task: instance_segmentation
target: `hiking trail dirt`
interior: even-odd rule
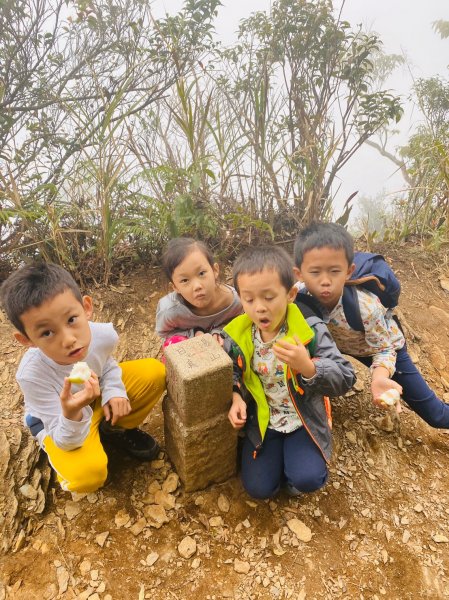
[[[436,599],[449,597],[449,432],[431,428],[404,406],[398,422],[371,405],[366,368],[354,361],[359,381],[347,395],[333,400],[334,450],[328,486],[316,493],[292,499],[282,493],[271,501],[255,501],[244,492],[238,477],[193,494],[184,493],[164,452],[149,465],[113,454],[110,458],[110,476],[103,490],[74,499],[49,479],[44,460],[34,466],[47,497],[44,511],[23,521],[27,506],[44,506],[46,500],[29,488],[19,491],[25,479],[27,435],[21,428],[22,402],[13,374],[22,350],[12,339],[11,330],[4,317],[1,323],[0,466],[5,494],[1,513],[22,518],[24,525],[13,550],[1,558],[0,599],[15,599],[165,600],[272,599],[340,599],[383,600]],[[445,400],[449,401],[449,377],[446,359],[449,351],[449,270],[446,253],[426,256],[420,247],[379,248],[391,261],[402,283],[400,310],[411,355],[431,385]],[[153,330],[156,302],[166,291],[158,270],[149,268],[134,273],[108,287],[88,289],[95,301],[95,321],[112,321],[121,336],[115,358],[122,360],[158,355],[161,345]],[[163,420],[160,402],[144,426],[163,444]],[[165,509],[166,523],[154,512],[154,493],[162,487],[171,498]]]

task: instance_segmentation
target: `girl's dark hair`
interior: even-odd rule
[[[282,248],[275,246],[266,245],[247,249],[237,257],[233,267],[233,281],[235,289],[239,292],[238,281],[239,275],[246,274],[252,275],[261,272],[265,269],[275,271],[279,276],[281,282],[284,288],[289,292],[295,282],[293,270],[293,261],[287,252]]]
[[[26,336],[27,334],[20,317],[31,308],[38,307],[48,300],[69,289],[79,302],[83,302],[79,287],[69,272],[59,265],[48,263],[35,263],[23,267],[14,272],[5,280],[0,289],[0,296],[3,307],[9,319],[16,329]]]
[[[344,250],[349,265],[353,264],[354,256],[354,249],[353,238],[344,227],[336,223],[322,222],[314,222],[300,231],[296,239],[294,247],[294,255],[296,267],[301,268],[305,253],[311,250],[327,247],[336,250]]]
[[[214,258],[210,250],[202,241],[198,241],[192,238],[178,237],[179,238],[174,238],[169,241],[162,256],[162,266],[164,273],[169,281],[172,281],[172,276],[174,271],[181,262],[192,252],[196,250],[200,250],[207,260],[211,267],[213,267],[215,263]]]

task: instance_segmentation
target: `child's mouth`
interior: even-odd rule
[[[84,348],[82,347],[70,352],[69,356],[71,357],[71,358],[79,356],[83,352]]]
[[[264,319],[260,319],[259,322],[260,327],[264,328],[268,327],[270,323],[269,319],[265,318]]]

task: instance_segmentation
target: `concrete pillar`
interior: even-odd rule
[[[232,360],[219,346],[209,333],[165,347],[167,378],[167,395],[163,402],[165,445],[168,454],[187,492],[203,489],[210,484],[224,481],[235,474],[237,437],[227,417],[232,398]]]

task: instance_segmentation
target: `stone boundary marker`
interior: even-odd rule
[[[227,417],[232,398],[232,361],[209,333],[165,347],[167,378],[167,394],[163,402],[165,445],[168,454],[187,492],[203,489],[212,483],[223,482],[236,473],[236,459],[237,437]]]

